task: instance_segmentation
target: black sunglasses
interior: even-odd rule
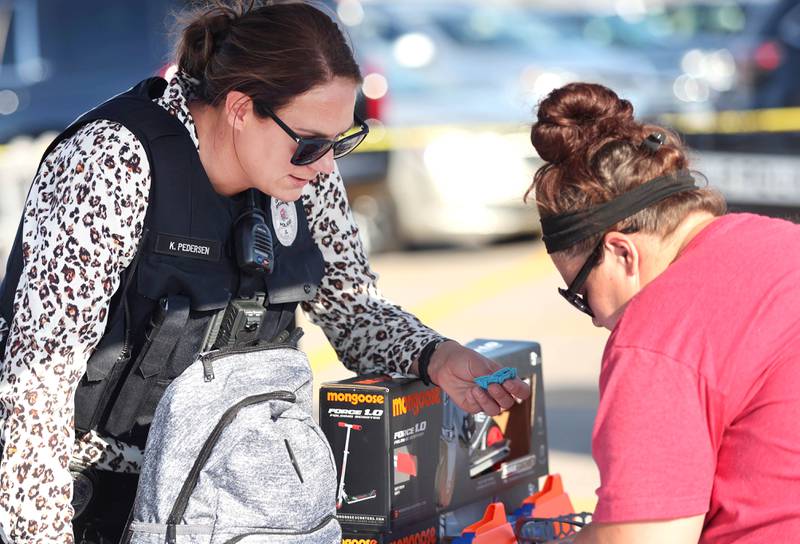
[[[298,145],[291,159],[292,164],[300,166],[310,164],[320,159],[332,149],[334,160],[342,157],[353,151],[366,137],[369,131],[367,124],[357,116],[354,115],[354,124],[358,127],[356,131],[348,134],[337,140],[332,140],[324,138],[315,138],[301,137],[287,125],[268,107],[256,104],[256,108],[262,116],[265,114],[271,117]]]
[[[579,310],[591,317],[595,317],[589,305],[587,297],[579,294],[591,271],[598,262],[602,253],[601,249],[604,242],[604,235],[598,244],[589,256],[567,289],[558,288],[559,293],[572,305]]]

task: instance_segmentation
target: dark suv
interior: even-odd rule
[[[155,74],[165,65],[169,57],[168,27],[171,12],[186,3],[178,0],[143,0],[116,2],[105,0],[82,0],[78,2],[59,0],[0,0],[0,144],[19,134],[34,135],[49,131],[59,131],[80,114],[102,101],[126,89],[139,80]]]
[[[800,106],[800,4],[795,0],[784,0],[777,3],[773,12],[760,33],[760,42],[754,54],[754,62],[757,66],[753,83],[753,107],[758,108],[769,108],[793,106]]]

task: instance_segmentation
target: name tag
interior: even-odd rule
[[[200,259],[215,262],[219,261],[221,250],[221,244],[219,241],[198,239],[162,234],[158,234],[156,239],[155,250],[156,253]]]

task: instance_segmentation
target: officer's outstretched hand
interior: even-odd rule
[[[518,378],[506,381],[502,384],[490,384],[488,392],[474,383],[475,378],[493,373],[501,368],[499,364],[451,340],[440,344],[433,354],[428,367],[428,373],[432,381],[439,386],[464,410],[471,413],[483,412],[491,416],[497,415],[501,412],[510,409],[517,400],[524,400],[530,396],[530,388]]]

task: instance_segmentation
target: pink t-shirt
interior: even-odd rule
[[[600,381],[600,401],[593,434],[593,454],[602,477],[594,519],[599,522],[658,520],[707,514],[701,543],[800,542],[800,225],[749,214],[733,214],[720,218],[700,232],[665,271],[632,299],[608,341],[603,358]]]

